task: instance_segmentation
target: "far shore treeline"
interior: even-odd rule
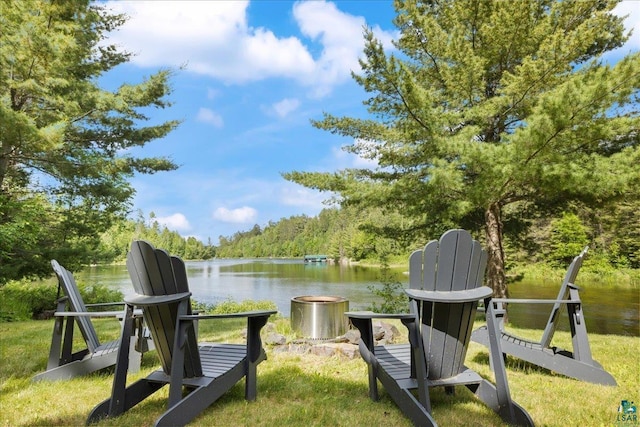
[[[262,227],[258,224],[229,236],[218,236],[218,245],[191,237],[184,237],[160,224],[152,212],[146,219],[140,211],[136,219],[122,219],[99,236],[99,244],[83,257],[90,264],[124,263],[132,240],[146,240],[186,260],[205,260],[215,258],[301,258],[306,254],[323,254],[336,263],[404,264],[410,252],[428,243],[423,238],[382,237],[368,229],[368,224],[387,224],[390,228],[399,225],[403,218],[385,215],[378,209],[365,210],[344,207],[323,209],[317,216],[298,215],[270,222]],[[590,246],[584,269],[592,272],[606,274],[614,270],[640,269],[640,224],[635,219],[640,207],[640,202],[618,204],[612,207],[599,209],[582,205],[553,217],[542,218],[535,221],[523,232],[507,232],[506,257],[510,262],[507,268],[510,273],[535,264],[562,271],[585,246]],[[483,239],[482,233],[477,233],[476,238]]]
[[[239,231],[228,237],[220,236],[215,251],[216,257],[301,257],[307,254],[325,254],[331,259],[338,261],[402,264],[406,262],[409,253],[427,243],[423,238],[381,237],[368,229],[368,224],[384,225],[390,228],[397,226],[403,221],[403,217],[384,214],[378,209],[361,210],[344,207],[323,210],[315,217],[302,215],[285,218],[262,227],[257,224],[245,231]],[[636,212],[640,211],[640,202],[630,203],[620,203],[605,209],[582,205],[556,215],[532,221],[525,231],[514,227],[508,229],[505,250],[509,271],[515,267],[541,263],[553,268],[564,269],[572,259],[586,246],[590,248],[585,267],[593,271],[605,272],[625,268],[640,269],[640,224],[637,220]],[[476,237],[482,241],[484,235],[478,232]],[[431,238],[438,238],[439,234],[434,234]]]

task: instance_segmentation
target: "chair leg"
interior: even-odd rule
[[[573,350],[573,356],[575,359],[588,364],[593,364],[593,359],[590,348],[585,321],[581,304],[575,304],[569,303],[567,307],[572,338]],[[579,298],[578,290],[570,287],[569,292],[572,300],[578,300]]]
[[[379,370],[380,379],[384,387],[405,416],[411,419],[415,426],[435,427],[437,424],[427,408],[420,402],[416,398],[412,392],[408,389],[400,387],[396,381],[383,370]]]
[[[212,381],[209,385],[196,388],[176,403],[169,407],[167,411],[159,417],[154,426],[158,427],[163,426],[169,427],[184,426],[200,414],[229,390],[238,380],[237,378],[229,378],[223,384],[219,381]]]
[[[55,320],[52,335],[52,339],[51,343],[50,352],[47,365],[47,370],[52,369],[60,365],[61,358],[62,340],[62,336],[64,321],[64,317],[56,317]]]
[[[498,397],[498,391],[495,386],[485,379],[481,382],[476,384],[466,384],[467,388],[473,392],[479,400],[480,400],[495,412],[507,423],[520,426],[529,426],[533,427],[534,423],[529,414],[520,405],[515,402],[511,401],[509,405],[503,405]]]
[[[494,310],[493,302],[489,298],[485,300],[487,328],[491,365],[496,384],[495,386],[484,379],[478,386],[467,386],[484,402],[496,412],[507,422],[525,426],[533,426],[533,422],[527,412],[513,401],[511,397],[506,373],[505,362],[505,356],[502,350],[500,341],[501,334],[496,316]]]
[[[136,336],[132,336],[130,339],[129,357],[128,355],[129,360],[128,371],[132,373],[136,373],[140,370],[142,357],[142,353],[139,350],[137,344],[138,339]]]
[[[105,355],[99,357],[95,357],[84,360],[73,361],[64,365],[53,368],[34,376],[33,381],[50,380],[48,381],[63,380],[67,380],[79,376],[85,375],[114,365],[116,358],[116,353]]]
[[[143,379],[134,383],[130,386],[126,388],[123,395],[118,397],[124,402],[121,406],[122,410],[120,413],[110,413],[112,398],[106,399],[95,407],[91,412],[87,420],[87,424],[95,423],[102,419],[119,415],[127,411],[140,402],[164,386],[164,384],[159,382],[154,382]]]

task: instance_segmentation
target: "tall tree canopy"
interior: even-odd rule
[[[148,173],[176,169],[174,163],[166,158],[136,157],[128,150],[164,136],[179,124],[175,121],[145,125],[153,108],[168,107],[170,71],[163,70],[136,84],[123,83],[115,92],[101,89],[98,79],[105,73],[130,59],[130,54],[106,43],[107,34],[122,25],[126,17],[108,12],[101,4],[87,1],[23,0],[1,0],[0,9],[0,282],[30,275],[44,275],[50,272],[49,259],[55,257],[72,268],[90,259],[91,251],[98,243],[98,235],[128,211],[134,190],[126,179],[137,173]]]
[[[332,173],[289,172],[284,177],[311,188],[339,193],[343,203],[356,203],[400,211],[412,221],[404,231],[415,234],[459,226],[484,232],[489,253],[488,280],[498,297],[506,295],[504,237],[510,223],[520,222],[561,208],[571,201],[582,201],[592,206],[627,198],[637,199],[640,186],[639,111],[640,53],[629,54],[612,66],[605,63],[601,55],[622,45],[627,38],[622,19],[611,13],[617,2],[602,0],[524,0],[520,1],[460,0],[396,0],[397,52],[387,55],[370,30],[365,30],[365,57],[361,62],[363,72],[352,77],[372,96],[365,102],[372,119],[330,116],[313,123],[316,127],[354,139],[345,149],[378,162],[377,169],[347,169]]]

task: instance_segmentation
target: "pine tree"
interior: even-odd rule
[[[638,198],[640,153],[639,143],[638,91],[640,87],[640,53],[630,53],[612,66],[604,62],[601,55],[622,45],[627,39],[621,18],[611,13],[617,2],[598,0],[528,1],[476,0],[397,0],[395,23],[401,33],[394,52],[388,55],[370,30],[365,30],[365,58],[361,61],[362,73],[352,75],[370,96],[365,103],[371,118],[337,117],[327,113],[314,126],[349,138],[353,143],[345,147],[348,151],[378,162],[377,169],[348,169],[331,173],[289,172],[284,177],[311,188],[338,193],[345,203],[396,210],[410,219],[402,231],[430,236],[454,225],[483,232],[489,254],[488,283],[498,298],[507,295],[503,241],[509,223],[547,212],[559,212],[569,201],[580,200],[590,204]]]
[[[112,14],[101,3],[87,1],[3,0],[0,7],[0,280],[50,273],[49,260],[54,257],[71,269],[90,260],[98,242],[98,236],[128,211],[134,190],[127,180],[135,173],[150,173],[175,169],[176,165],[166,158],[136,157],[128,149],[143,146],[150,141],[163,137],[179,124],[176,120],[145,126],[150,108],[168,107],[170,70],[162,70],[138,84],[123,84],[112,92],[99,86],[99,78],[115,67],[128,61],[131,55],[106,42],[107,34],[122,25],[126,17]]]

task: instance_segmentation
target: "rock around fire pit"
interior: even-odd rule
[[[348,322],[345,312],[349,310],[349,301],[343,297],[333,296],[299,296],[291,299],[291,325],[293,330],[301,334],[303,337],[313,339],[332,339],[345,333],[348,326]]]

